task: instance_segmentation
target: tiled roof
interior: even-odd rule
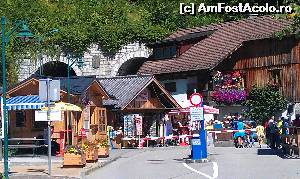
[[[70,77],[70,90],[71,94],[77,95],[81,95],[91,84],[96,78],[95,76],[73,76],[75,77]],[[60,80],[61,90],[67,91],[68,80],[67,77],[57,77],[52,79],[58,79]]]
[[[208,31],[214,30],[214,33],[194,45],[180,56],[175,58],[150,61],[145,62],[138,71],[139,74],[156,74],[177,72],[206,69],[212,69],[236,50],[246,41],[273,37],[275,33],[284,29],[293,22],[284,19],[280,19],[270,16],[262,16],[260,17],[256,17],[235,21],[218,24],[214,24],[202,27],[185,29],[181,29],[167,37],[166,40],[182,37],[192,33]]]
[[[130,75],[128,76],[120,76],[109,78],[99,78],[97,79],[98,81],[107,93],[111,96],[115,98],[115,99],[104,100],[103,103],[105,105],[116,105],[113,107],[117,108],[121,108],[126,107],[126,106],[131,100],[135,98],[136,95],[149,83],[154,79],[152,75]]]

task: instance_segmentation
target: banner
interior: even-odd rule
[[[138,135],[142,135],[142,116],[136,115],[138,116],[135,116],[136,130],[136,134]]]

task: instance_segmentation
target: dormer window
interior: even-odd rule
[[[175,56],[176,56],[176,46],[169,46],[167,47],[158,47],[154,49],[154,58],[157,59],[171,58]]]

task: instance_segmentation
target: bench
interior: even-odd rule
[[[11,138],[7,140],[10,142],[8,143],[12,142],[10,143],[16,143],[14,144],[10,144],[9,143],[8,148],[13,149],[17,149],[21,148],[25,149],[32,148],[33,150],[33,156],[35,156],[35,152],[36,148],[44,147],[49,146],[44,144],[39,144],[40,141],[45,141],[45,139],[28,138]],[[26,141],[28,142],[23,142]]]

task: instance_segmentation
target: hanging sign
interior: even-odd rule
[[[42,111],[36,110],[35,113],[35,121],[48,121],[47,116],[47,111]],[[62,121],[61,111],[50,111],[50,121]]]
[[[135,116],[136,130],[137,135],[142,135],[142,117],[140,116]]]
[[[203,112],[203,107],[191,107],[190,110],[191,121],[198,121],[203,120],[203,115],[204,117]]]

